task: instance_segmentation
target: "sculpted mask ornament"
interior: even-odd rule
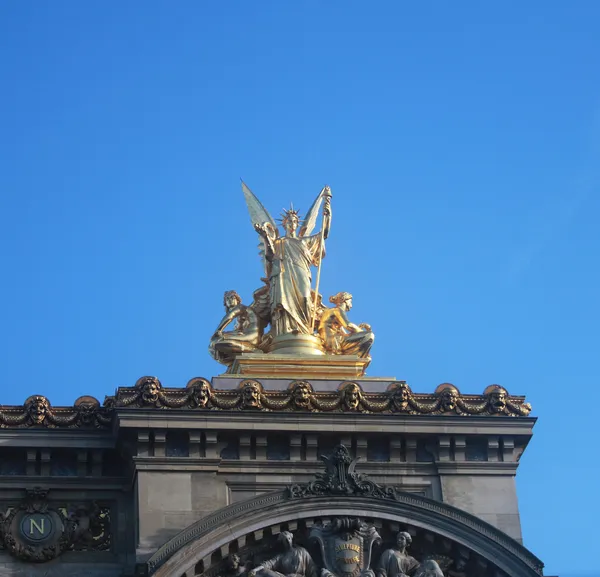
[[[259,384],[255,381],[247,381],[242,384],[242,406],[245,408],[262,408],[261,399],[261,389]]]
[[[162,386],[156,377],[145,377],[140,380],[136,386],[141,391],[140,398],[144,404],[153,405],[158,402]]]
[[[25,409],[33,425],[39,425],[43,424],[50,409],[50,403],[46,397],[39,395],[32,395],[25,402]]]
[[[362,392],[358,384],[352,382],[342,386],[342,401],[344,408],[351,411],[355,411],[359,409],[361,399],[362,395]]]
[[[212,389],[210,383],[202,379],[201,379],[190,382],[187,387],[191,389],[190,397],[190,401],[193,408],[206,408],[212,396]]]
[[[293,406],[298,409],[302,409],[307,410],[311,408],[311,398],[313,393],[311,385],[305,381],[299,381],[292,384],[292,394],[291,392]]]
[[[440,399],[440,410],[443,412],[455,412],[457,408],[457,402],[460,394],[457,388],[452,385],[448,384],[444,384],[436,389],[436,393]]]
[[[78,397],[73,406],[77,409],[79,422],[85,426],[89,426],[95,424],[97,411],[100,405],[99,401],[93,397],[89,396]]]
[[[395,407],[398,411],[405,412],[409,410],[409,401],[412,394],[410,388],[407,383],[403,382],[399,382],[392,390],[392,402]]]
[[[488,399],[488,411],[493,414],[503,413],[506,411],[508,394],[504,388],[498,385],[492,385],[485,390],[484,393]]]

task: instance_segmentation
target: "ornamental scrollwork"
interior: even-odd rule
[[[67,550],[90,551],[99,551],[108,550],[111,544],[110,509],[97,503],[58,504],[48,501],[48,491],[40,488],[26,490],[26,496],[24,500],[8,508],[0,514],[0,540],[8,552],[15,557],[25,561],[42,563],[54,559]]]
[[[376,484],[365,475],[356,472],[355,467],[360,458],[352,458],[347,448],[340,444],[335,447],[330,455],[321,455],[321,459],[325,465],[325,472],[316,473],[315,479],[307,483],[290,485],[287,490],[290,498],[300,498],[318,495],[357,495],[385,499],[397,500],[396,490],[392,487],[387,487]]]

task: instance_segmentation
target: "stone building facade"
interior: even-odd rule
[[[277,537],[288,533],[309,552],[318,567],[328,566],[312,534],[347,519],[369,527],[380,537],[373,542],[372,570],[385,547],[392,546],[398,531],[410,534],[410,555],[418,560],[433,559],[448,577],[532,577],[542,575],[542,563],[523,546],[514,478],[519,460],[531,437],[534,424],[529,405],[497,385],[488,387],[482,395],[466,395],[450,384],[441,385],[431,394],[415,394],[406,383],[391,379],[317,380],[230,377],[194,378],[183,388],[165,388],[155,377],[143,377],[132,387],[121,387],[101,404],[92,397],[80,397],[72,407],[53,407],[44,396],[31,396],[19,407],[0,407],[0,575],[8,577],[132,576],[177,577],[245,575],[279,547]],[[335,461],[341,450],[350,455],[346,461]],[[358,575],[358,569],[332,575]]]

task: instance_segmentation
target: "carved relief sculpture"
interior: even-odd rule
[[[36,488],[26,490],[26,498],[0,515],[0,538],[8,552],[15,557],[29,562],[45,562],[57,557],[66,550],[106,550],[111,547],[110,510],[95,503],[83,503],[72,506],[58,506],[49,502],[47,498],[48,491]]]
[[[249,577],[317,577],[317,568],[312,558],[305,548],[295,545],[294,546],[292,533],[288,531],[283,531],[279,536],[278,542],[283,546],[283,551],[274,557],[265,561],[260,565],[249,572]]]
[[[376,569],[376,577],[408,577],[413,576],[420,563],[406,552],[412,541],[412,538],[408,532],[399,532],[396,537],[396,547],[384,551],[381,556]]]
[[[407,550],[412,542],[412,536],[407,532],[399,531],[396,537],[396,547],[385,550],[382,554],[376,568],[376,577],[444,577],[437,562],[431,559],[424,561],[422,565],[415,558],[408,554]]]

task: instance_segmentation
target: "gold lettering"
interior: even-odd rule
[[[360,557],[358,556],[354,556],[356,557],[345,558],[347,557],[336,557],[336,561],[339,563],[344,564],[356,564],[360,562]]]
[[[37,523],[35,519],[31,518],[30,519],[30,534],[33,535],[34,533],[34,526],[37,530],[41,536],[45,533],[44,532],[45,519],[43,518],[40,519],[40,524]]]
[[[338,552],[345,550],[350,550],[358,552],[360,552],[361,548],[359,545],[348,543],[343,543],[345,544],[340,544],[336,546],[335,551]]]

